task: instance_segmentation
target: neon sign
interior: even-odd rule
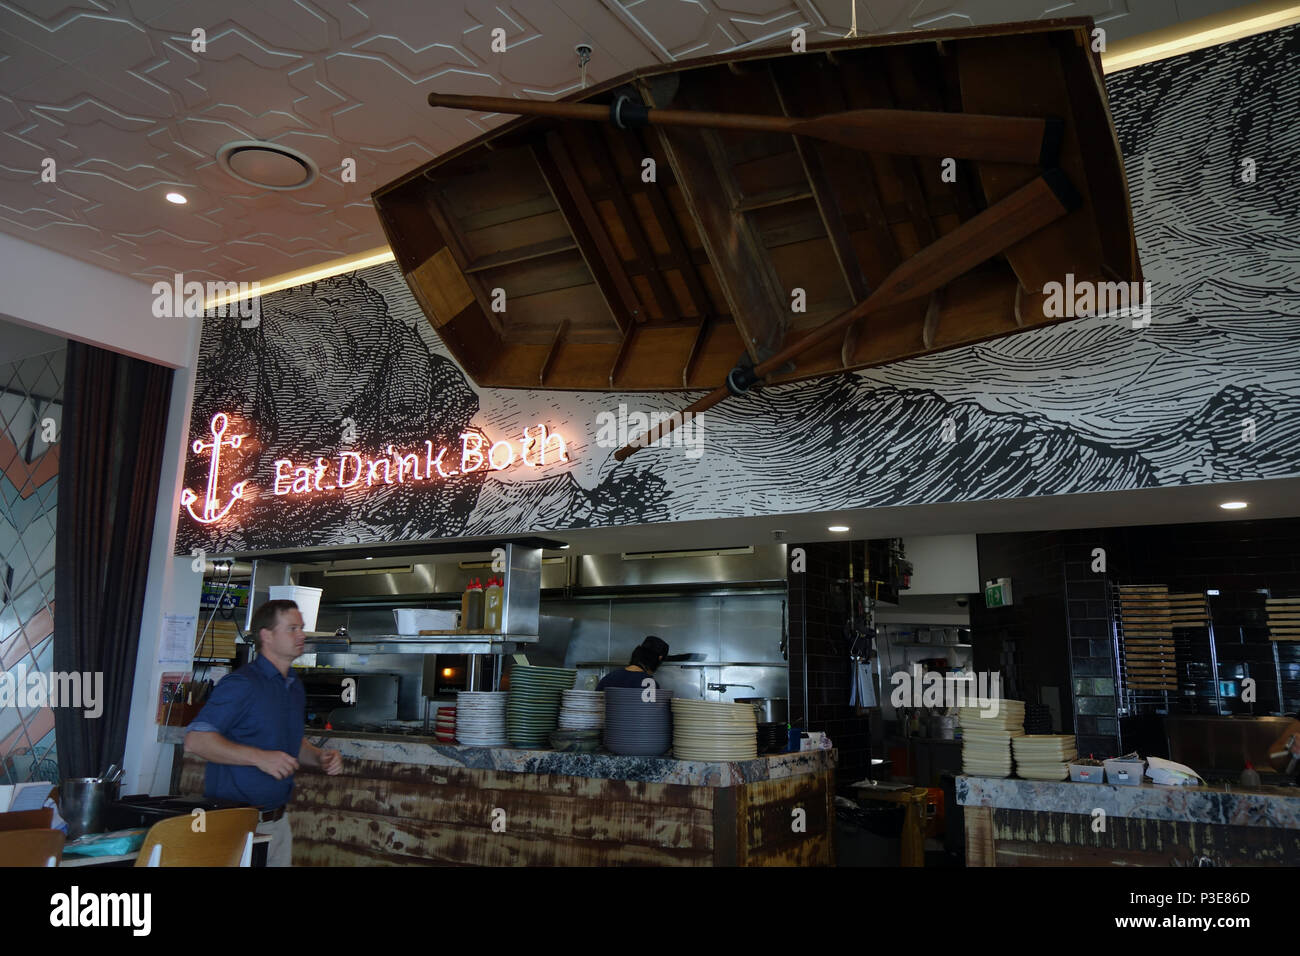
[[[248,481],[237,482],[231,489],[231,497],[222,508],[217,493],[221,449],[224,445],[234,449],[240,448],[242,439],[248,436],[241,434],[224,437],[229,425],[228,415],[217,412],[210,424],[210,431],[213,440],[209,443],[197,438],[191,446],[196,455],[211,449],[208,480],[202,515],[195,512],[192,504],[198,500],[197,494],[188,488],[182,490],[181,503],[195,520],[204,524],[211,524],[221,520],[242,496]]]
[[[525,429],[518,444],[506,439],[489,444],[480,433],[462,432],[459,454],[448,458],[449,449],[445,446],[436,449],[432,441],[426,440],[421,451],[402,452],[389,443],[386,455],[370,457],[351,451],[342,451],[330,458],[318,457],[309,465],[297,465],[290,459],[276,459],[273,493],[277,497],[294,496],[359,488],[447,479],[479,471],[503,471],[517,462],[529,468],[569,461],[566,443],[558,433],[549,432],[545,425]]]
[[[477,472],[503,471],[519,464],[528,469],[570,462],[565,438],[541,424],[523,429],[520,440],[489,441],[481,432],[461,432],[458,447],[436,447],[430,439],[413,451],[386,444],[386,454],[371,455],[349,450],[339,450],[330,455],[322,455],[305,464],[284,458],[274,460],[270,485],[261,494],[280,499],[332,493],[353,493],[381,487],[442,481]],[[214,524],[227,516],[237,501],[253,498],[248,478],[232,486],[229,499],[223,505],[218,495],[222,448],[240,449],[247,434],[227,434],[232,425],[227,413],[216,413],[210,424],[211,440],[196,439],[191,446],[196,456],[210,451],[207,488],[201,512],[193,507],[200,497],[188,487],[181,492],[181,503],[197,523]]]

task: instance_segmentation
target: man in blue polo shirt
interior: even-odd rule
[[[305,721],[305,693],[302,683],[290,672],[292,661],[302,654],[305,639],[301,614],[293,601],[275,600],[262,604],[253,613],[250,630],[256,639],[258,655],[251,663],[218,681],[208,702],[190,724],[184,745],[187,752],[206,758],[205,796],[245,802],[260,809],[258,833],[271,836],[267,866],[292,866],[292,835],[285,809],[293,790],[293,773],[301,766],[322,770],[331,775],[342,773],[342,756],[338,751],[318,749],[303,736]]]

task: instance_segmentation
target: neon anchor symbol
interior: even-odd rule
[[[196,521],[206,524],[214,523],[225,517],[235,503],[242,498],[247,481],[242,481],[231,487],[231,496],[224,506],[219,508],[217,490],[221,448],[225,446],[235,449],[240,448],[244,434],[225,436],[230,423],[226,413],[217,413],[210,423],[212,442],[196,439],[191,446],[196,455],[211,449],[211,460],[206,493],[202,514],[196,513],[192,506],[198,500],[198,496],[188,488],[182,490],[181,503]]]

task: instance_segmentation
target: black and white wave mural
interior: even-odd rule
[[[265,297],[257,330],[214,322],[204,335],[191,438],[203,438],[215,413],[227,411],[251,432],[246,445],[223,462],[223,482],[257,474],[264,480],[220,522],[201,526],[182,509],[177,548],[229,551],[491,534],[776,513],[1049,495],[1300,475],[1300,181],[1292,169],[1300,151],[1300,28],[1295,27],[1117,74],[1107,84],[1130,180],[1140,253],[1154,302],[1150,326],[1137,330],[1124,318],[1083,319],[864,372],[770,389],[710,412],[690,444],[643,450],[621,465],[613,461],[608,417],[684,407],[692,397],[476,389],[448,355],[392,265]],[[541,425],[566,437],[568,463],[458,475],[448,480],[276,498],[265,485],[275,459],[307,460],[337,450],[348,420],[358,448],[448,446],[458,458],[467,431],[495,441]],[[202,496],[209,460],[193,455],[186,484]]]

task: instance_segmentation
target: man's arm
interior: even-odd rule
[[[323,770],[330,775],[335,775],[341,773],[342,767],[342,757],[339,751],[318,748],[304,736],[301,744],[299,753],[301,765],[306,768]]]
[[[276,751],[269,751],[233,742],[214,731],[189,731],[184,740],[184,748],[187,753],[193,753],[211,762],[230,765],[255,767],[278,780],[286,779],[298,768],[299,762],[287,753]]]

